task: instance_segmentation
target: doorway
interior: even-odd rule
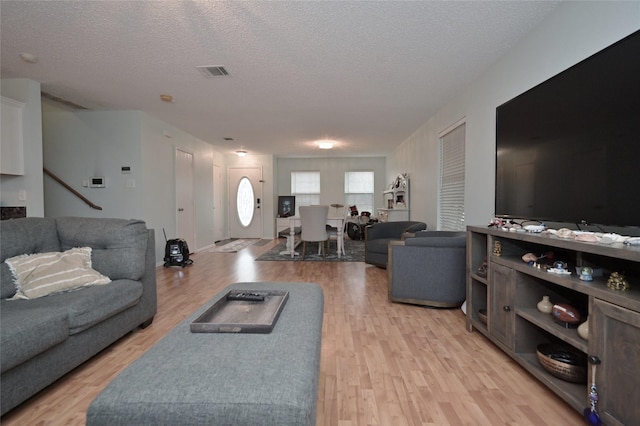
[[[182,238],[186,240],[191,252],[195,247],[194,202],[194,183],[193,154],[176,148],[175,169],[176,205],[177,210],[176,219],[176,224],[177,238]]]
[[[213,165],[213,225],[214,231],[213,235],[215,243],[225,238],[224,221],[224,216],[225,212],[223,204],[224,197],[223,196],[224,185],[222,168],[217,165]]]

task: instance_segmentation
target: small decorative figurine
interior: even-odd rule
[[[593,357],[589,360],[592,365],[591,372],[591,384],[589,388],[589,392],[587,398],[589,403],[589,407],[585,408],[583,412],[584,417],[588,425],[593,426],[601,426],[602,422],[597,411],[597,405],[599,398],[595,380],[596,380],[596,367],[601,361],[595,357]]]
[[[496,256],[501,256],[502,249],[501,242],[499,241],[495,241],[494,243],[493,254]]]
[[[580,269],[580,280],[587,281],[592,281],[593,279],[593,269],[590,267],[585,266]]]
[[[485,278],[487,277],[488,269],[488,265],[486,259],[477,269],[476,273],[480,276]]]
[[[553,265],[554,268],[561,271],[566,271],[567,269],[567,265],[565,262],[561,261],[555,261]]]
[[[548,269],[547,268],[547,272],[561,275],[571,275],[571,271],[568,270],[568,267],[566,263],[562,261],[555,261],[552,268]]]
[[[624,276],[617,272],[613,272],[609,278],[607,282],[607,287],[616,290],[628,290],[630,287],[628,282]]]

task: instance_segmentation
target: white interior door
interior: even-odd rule
[[[189,246],[190,252],[194,250],[196,242],[195,237],[194,214],[194,183],[193,154],[177,149],[176,150],[175,172],[176,196],[177,207],[176,222],[177,238],[184,238]]]
[[[263,230],[262,222],[263,222],[261,206],[262,202],[262,168],[258,167],[251,167],[247,168],[229,168],[229,230],[231,238],[262,238]]]
[[[222,167],[215,165],[213,167],[213,210],[213,222],[214,230],[213,234],[215,242],[225,239],[224,220],[223,193],[224,187]]]

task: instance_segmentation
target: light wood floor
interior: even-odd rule
[[[166,334],[177,324],[230,283],[248,281],[297,281],[319,283],[324,290],[325,302],[317,425],[353,426],[358,425],[583,425],[581,416],[537,381],[477,332],[469,333],[465,330],[464,317],[460,310],[438,310],[387,302],[387,271],[363,263],[277,262],[254,261],[256,257],[275,245],[275,241],[263,246],[252,246],[234,254],[202,252],[193,256],[195,264],[186,268],[158,268],[159,311],[151,327],[130,334],[1,419],[2,425],[83,425],[87,407],[99,392],[120,372]]]

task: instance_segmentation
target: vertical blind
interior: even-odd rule
[[[296,210],[295,214],[298,215],[298,210],[299,206],[304,206],[318,204],[320,203],[320,171],[293,171],[291,174],[291,194],[296,196]]]
[[[359,212],[366,211],[373,213],[374,181],[374,172],[370,171],[349,171],[345,173],[344,187],[345,197],[345,205],[349,206],[356,205]]]
[[[464,216],[464,198],[465,190],[464,186],[465,176],[465,125],[464,123],[440,137],[440,172],[438,229],[457,231],[465,229]]]

